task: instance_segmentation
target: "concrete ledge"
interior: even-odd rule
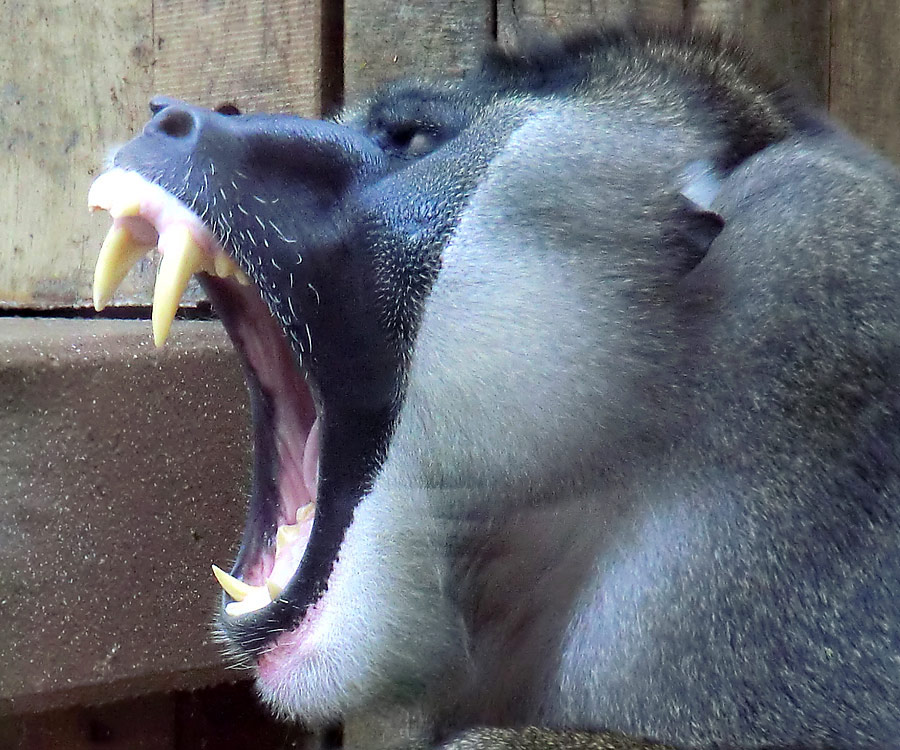
[[[0,325],[0,713],[41,710],[84,702],[114,700],[152,690],[199,687],[228,677],[208,626],[219,595],[210,571],[210,563],[229,564],[236,550],[243,521],[249,464],[248,409],[240,366],[218,322],[175,322],[168,346],[160,352],[151,345],[149,321],[89,321],[5,318]]]

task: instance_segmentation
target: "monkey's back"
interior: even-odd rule
[[[900,538],[900,290],[900,182],[893,167],[830,127],[767,147],[726,178],[712,208],[723,216],[725,227],[681,288],[686,323],[679,333],[683,360],[676,387],[687,405],[669,449],[636,490],[636,536],[612,550],[604,550],[566,636],[559,714],[568,725],[613,726],[687,745],[716,739],[732,744],[819,742],[828,745],[894,747],[900,734],[900,563],[895,552]]]

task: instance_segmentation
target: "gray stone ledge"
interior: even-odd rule
[[[6,318],[0,320],[0,713],[41,710],[79,703],[119,699],[153,690],[198,687],[242,675],[227,671],[209,630],[218,595],[209,564],[229,565],[236,551],[243,522],[249,466],[248,407],[239,363],[221,326],[215,322],[175,322],[168,346],[159,352],[151,343],[149,321],[92,321]]]

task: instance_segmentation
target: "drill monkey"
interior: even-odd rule
[[[233,653],[255,667],[260,694],[279,713],[320,725],[384,703],[417,704],[430,718],[437,739],[480,725],[608,730],[680,745],[894,747],[900,742],[900,351],[900,183],[895,169],[793,98],[727,44],[653,32],[606,31],[532,49],[488,55],[482,67],[456,82],[391,84],[333,121],[213,112],[163,98],[152,101],[152,119],[93,186],[90,203],[111,212],[115,222],[98,262],[95,295],[102,307],[132,262],[157,243],[163,254],[154,307],[154,333],[161,344],[189,276],[198,273],[244,361],[254,417],[253,491],[241,550],[231,574],[216,571],[225,591],[219,626]],[[458,747],[606,747],[616,736],[490,730],[469,733]]]

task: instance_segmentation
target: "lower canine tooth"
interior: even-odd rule
[[[159,247],[163,254],[155,285],[152,315],[152,323],[155,345],[160,348],[164,345],[180,301],[193,274],[209,265],[205,253],[195,242],[187,226],[177,225],[168,229],[160,236]]]
[[[225,592],[237,601],[242,601],[254,592],[258,587],[251,586],[235,578],[217,566],[212,564],[213,572],[217,580]]]
[[[108,233],[102,245],[95,269],[93,288],[93,298],[95,310],[100,311],[105,307],[128,272],[151,247],[137,242],[125,227],[114,225]]]

